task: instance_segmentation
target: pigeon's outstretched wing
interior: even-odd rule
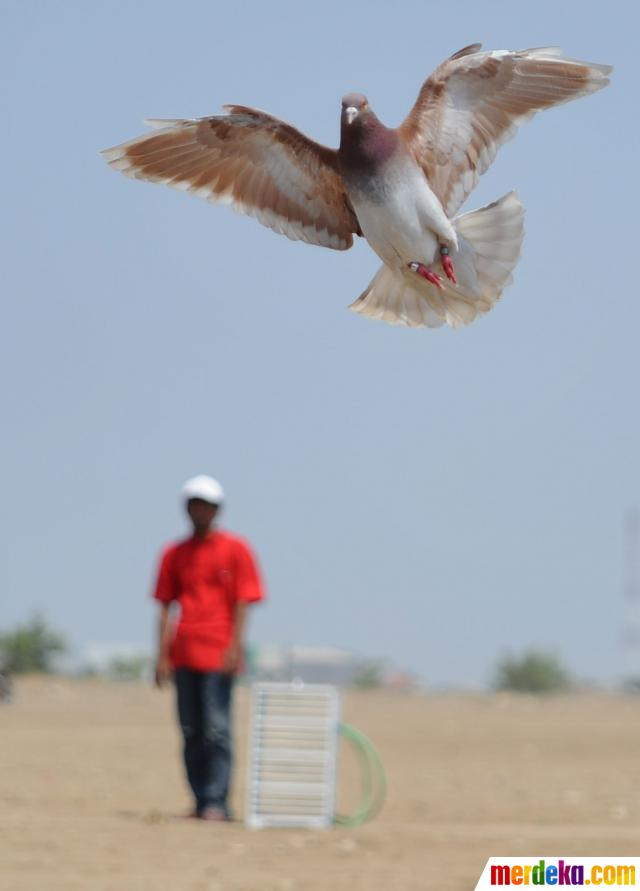
[[[311,140],[290,125],[263,112],[241,106],[225,106],[226,115],[190,120],[150,121],[156,131],[102,152],[110,166],[131,177],[162,183],[194,194],[213,202],[225,203],[242,213],[254,216],[266,226],[290,238],[339,250],[349,249],[353,242],[352,234],[360,231],[356,217],[349,203],[338,168],[337,152]]]
[[[541,48],[518,51],[481,52],[481,44],[473,44],[459,51],[440,65],[424,84],[413,109],[398,130],[409,144],[448,216],[452,217],[493,161],[499,147],[514,135],[519,126],[539,111],[597,91],[607,85],[611,67],[564,58],[558,48]]]

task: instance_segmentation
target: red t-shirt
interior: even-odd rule
[[[202,671],[213,671],[222,669],[224,654],[231,641],[237,601],[250,603],[262,600],[264,593],[256,561],[248,545],[241,539],[223,530],[214,530],[204,539],[192,537],[168,546],[162,555],[154,596],[156,600],[166,604],[176,600],[180,605],[180,617],[175,629],[170,651],[170,659],[174,668],[182,667]]]

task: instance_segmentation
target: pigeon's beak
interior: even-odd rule
[[[353,106],[348,106],[345,110],[345,116],[348,124],[351,124],[358,114],[358,109]]]

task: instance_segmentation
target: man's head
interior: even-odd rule
[[[202,475],[189,480],[183,485],[182,496],[186,505],[186,509],[197,535],[203,535],[208,532],[223,501],[224,495],[221,485],[213,478]]]

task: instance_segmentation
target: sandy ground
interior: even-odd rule
[[[384,693],[348,693],[344,700],[344,718],[371,736],[383,757],[389,781],[388,803],[375,821],[359,829],[247,831],[241,823],[220,825],[176,818],[190,807],[179,760],[179,739],[174,723],[172,694],[137,685],[28,677],[17,684],[15,702],[0,706],[0,887],[3,891],[141,889],[198,891],[408,891],[473,889],[487,858],[492,855],[640,855],[640,699],[601,695],[540,699],[503,696],[394,696]],[[246,691],[238,689],[236,715],[238,762],[234,792],[234,810],[242,817],[247,700]],[[340,808],[345,810],[356,801],[356,772],[350,755],[342,758]]]

